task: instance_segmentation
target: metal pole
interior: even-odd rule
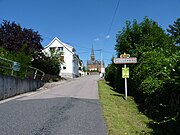
[[[35,72],[34,79],[36,79],[37,71],[37,69]]]
[[[102,49],[100,49],[101,59],[101,63],[100,68],[101,66],[100,70],[102,74]]]
[[[11,75],[12,77],[13,75],[13,70],[12,68]]]
[[[13,68],[11,64],[10,63],[10,68],[12,68],[11,75],[12,77],[13,75]]]
[[[125,78],[125,98],[127,101],[127,78]],[[126,68],[126,64],[124,64],[124,68]]]
[[[44,72],[41,78],[42,81],[45,74]]]

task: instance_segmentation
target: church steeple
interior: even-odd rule
[[[91,57],[91,61],[95,61],[95,58],[93,44],[92,46]]]

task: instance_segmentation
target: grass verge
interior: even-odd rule
[[[133,97],[128,96],[128,100],[126,100],[124,99],[124,95],[119,93],[115,92],[112,87],[109,86],[106,82],[101,80],[101,81],[98,82],[98,86],[99,90],[100,101],[103,111],[103,115],[105,119],[108,133],[108,135],[134,135],[136,134],[141,135],[146,134],[150,134],[152,133],[152,129],[147,126],[150,121],[153,121],[149,119],[139,111],[137,105],[134,100]]]

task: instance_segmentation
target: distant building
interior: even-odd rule
[[[62,63],[60,68],[61,70],[59,75],[66,78],[73,78],[78,77],[80,76],[79,71],[79,62],[81,62],[81,59],[80,61],[78,54],[77,56],[75,48],[65,43],[64,43],[57,38],[56,36],[44,49],[44,51],[45,53],[51,55],[50,50],[57,51],[61,51],[62,53],[63,54],[59,57],[61,57],[60,59],[64,62]]]
[[[104,70],[105,64],[104,66],[104,61],[101,62],[101,60],[97,60],[95,59],[94,50],[93,46],[92,45],[91,58],[91,59],[87,61],[87,70],[90,72],[99,72],[100,73],[103,68]]]

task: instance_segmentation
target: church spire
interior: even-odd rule
[[[91,57],[91,61],[95,61],[95,58],[93,44],[92,46]]]

